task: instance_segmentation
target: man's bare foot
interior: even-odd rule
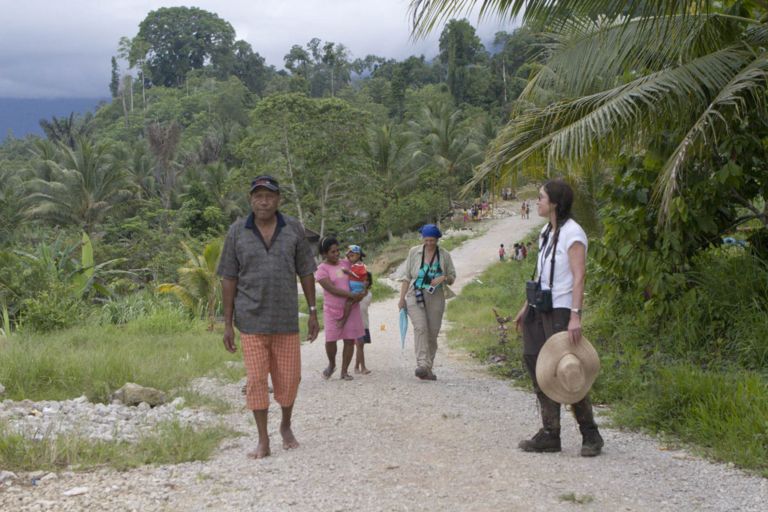
[[[350,381],[354,380],[352,376],[347,373],[342,373],[340,377],[341,380]]]
[[[266,443],[259,442],[255,450],[248,453],[248,457],[256,459],[261,459],[271,455],[270,447],[268,442]]]
[[[363,368],[358,371],[355,373],[360,373],[364,375],[367,375],[371,373],[371,371],[370,370],[366,368]]]
[[[357,367],[354,368],[354,373],[356,374],[360,374],[361,372],[361,370]]]
[[[281,425],[280,430],[283,440],[283,448],[287,450],[292,449],[298,448],[300,445],[296,439],[290,427],[282,427]]]

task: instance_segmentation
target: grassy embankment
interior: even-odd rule
[[[588,292],[585,303],[584,329],[600,354],[602,366],[601,373],[593,389],[593,401],[610,405],[612,422],[617,426],[663,435],[665,443],[685,442],[695,451],[717,460],[726,461],[768,476],[768,353],[766,302],[768,295],[768,268],[743,251],[712,249],[696,263],[697,287],[671,306],[672,313],[661,320],[642,310],[642,302],[633,297],[601,297]],[[530,276],[534,260],[530,258],[522,264],[513,261],[494,265],[475,282],[464,287],[461,296],[448,304],[448,318],[453,324],[448,338],[452,345],[465,349],[484,362],[496,354],[507,360],[489,367],[492,372],[505,377],[520,378],[521,385],[530,387],[520,360],[520,342],[510,321],[510,343],[501,347],[497,341],[497,324],[491,308],[495,306],[501,315],[515,315],[524,300],[524,283]]]
[[[187,384],[195,377],[213,375],[229,380],[238,380],[245,373],[237,365],[229,366],[225,362],[240,360],[240,354],[231,355],[222,348],[221,331],[207,332],[205,322],[191,320],[177,307],[162,307],[122,325],[100,325],[96,322],[80,327],[47,334],[19,333],[0,339],[0,381],[6,388],[6,399],[59,400],[85,395],[93,402],[108,402],[110,394],[128,381],[168,391],[173,396],[183,396],[188,406],[207,407],[219,413],[231,409],[226,401],[199,394],[188,389]],[[219,426],[197,430],[168,422],[136,444],[116,442],[94,442],[74,434],[33,441],[13,432],[5,425],[0,425],[0,467],[12,470],[51,469],[73,464],[82,470],[105,463],[121,468],[150,463],[174,463],[207,458],[223,438],[235,435],[232,431]]]

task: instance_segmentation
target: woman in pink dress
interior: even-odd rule
[[[349,278],[345,270],[349,270],[350,264],[346,259],[340,259],[339,243],[334,237],[327,237],[320,241],[320,252],[325,260],[319,265],[315,275],[317,281],[324,289],[324,298],[323,309],[325,337],[326,341],[325,346],[329,364],[322,374],[327,381],[334,372],[336,367],[337,341],[341,339],[343,344],[341,379],[346,380],[354,380],[347,370],[353,357],[355,341],[365,334],[359,303],[365,294],[361,293],[353,294],[349,287]],[[347,320],[343,325],[339,325],[344,314],[345,304],[349,298],[355,301]]]

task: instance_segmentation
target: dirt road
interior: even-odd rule
[[[273,403],[270,427],[273,437],[272,457],[257,462],[244,456],[255,444],[255,427],[248,411],[242,409],[224,419],[247,436],[225,442],[215,457],[208,462],[144,468],[123,473],[107,470],[84,474],[69,474],[43,484],[0,494],[0,510],[203,510],[328,511],[485,510],[556,511],[590,510],[611,511],[764,511],[768,500],[768,481],[720,464],[713,464],[682,451],[665,450],[659,441],[642,434],[622,432],[605,427],[606,419],[599,419],[606,444],[602,456],[589,460],[579,456],[580,436],[570,414],[563,414],[563,452],[558,454],[529,454],[517,450],[518,441],[536,432],[539,422],[534,396],[488,375],[480,365],[441,346],[436,362],[437,382],[418,381],[413,375],[412,338],[403,354],[398,339],[396,298],[371,306],[373,344],[366,352],[372,374],[347,382],[335,378],[326,382],[319,375],[325,364],[322,340],[303,347],[303,380],[295,410],[294,430],[302,446],[292,452],[281,449],[278,435],[279,409]],[[497,258],[498,243],[512,244],[536,225],[537,219],[525,221],[516,216],[495,222],[484,236],[469,241],[452,253],[459,275],[456,292]],[[242,405],[238,384],[221,385],[217,394]],[[88,487],[86,494],[65,498],[61,492],[79,486]]]

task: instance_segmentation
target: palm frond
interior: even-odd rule
[[[666,28],[660,26],[644,27],[644,19],[605,21],[600,19],[576,18],[567,21],[557,33],[548,34],[547,39],[553,42],[546,44],[549,56],[544,67],[525,89],[521,98],[540,103],[548,100],[553,91],[563,97],[582,96],[614,87],[626,72],[654,72],[717,51],[738,41],[744,29],[741,23],[712,14],[696,14],[684,16],[670,16],[665,24]],[[538,97],[536,93],[544,92],[545,98]]]
[[[692,158],[701,154],[702,147],[712,148],[723,135],[729,132],[729,118],[743,118],[749,108],[765,109],[765,91],[768,84],[768,53],[763,52],[737,74],[724,86],[691,127],[666,162],[660,174],[654,196],[660,200],[662,222],[669,213],[672,200],[678,194],[683,171]]]
[[[612,89],[574,100],[561,102],[542,108],[535,108],[521,115],[507,125],[489,148],[487,159],[478,169],[465,190],[477,184],[486,176],[505,166],[518,164],[537,153],[543,153],[552,161],[575,161],[585,158],[599,146],[604,148],[624,143],[623,136],[632,131],[640,139],[671,118],[697,117],[715,95],[733,79],[754,57],[750,50],[740,44],[691,61],[677,67],[657,72]]]
[[[479,19],[495,15],[505,20],[521,17],[524,23],[558,26],[572,17],[593,17],[600,14],[610,21],[618,19],[644,18],[647,26],[663,26],[668,16],[707,12],[715,4],[714,0],[660,0],[654,1],[638,0],[451,0],[412,0],[409,7],[411,20],[413,38],[421,38],[452,17],[467,16],[474,8],[479,6]]]

